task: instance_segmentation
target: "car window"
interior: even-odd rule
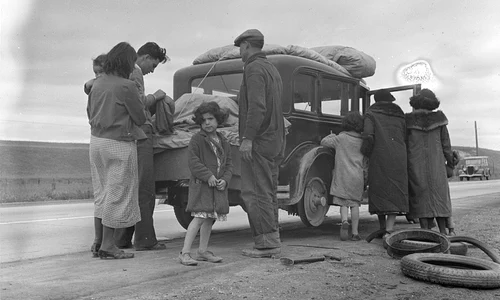
[[[243,77],[243,73],[238,73],[234,74],[214,75],[206,77],[203,81],[203,78],[197,78],[191,81],[191,92],[194,93],[223,96],[232,98],[236,100],[240,87]]]
[[[296,111],[300,111],[315,112],[315,106],[314,102],[315,96],[315,86],[316,78],[313,74],[298,73],[293,76],[293,88],[294,108]]]
[[[340,116],[342,113],[342,107],[343,99],[346,106],[347,110],[351,111],[351,106],[354,95],[354,84],[343,82],[333,78],[323,77],[321,80],[321,112],[324,114]],[[356,100],[359,102],[360,100]]]

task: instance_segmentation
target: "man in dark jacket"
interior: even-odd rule
[[[154,129],[151,113],[151,109],[156,107],[156,103],[161,100],[171,100],[162,90],[158,90],[153,94],[146,95],[143,76],[154,72],[159,63],[165,63],[169,60],[165,49],[160,47],[155,42],[148,42],[139,48],[137,52],[138,56],[134,70],[130,76],[130,80],[134,81],[139,91],[139,99],[143,104],[145,109],[144,111],[147,121],[140,127],[149,138],[137,142],[138,169],[139,175],[139,203],[141,215],[141,220],[135,226],[121,229],[115,231],[115,243],[120,248],[128,248],[132,247],[132,238],[134,235],[134,247],[137,251],[158,250],[166,249],[166,245],[158,243],[155,232],[153,216],[155,204],[155,188],[154,175],[153,152],[153,141]]]
[[[278,208],[276,193],[278,181],[278,169],[283,155],[285,134],[281,100],[282,92],[282,80],[277,70],[267,59],[266,55],[261,51],[264,44],[264,37],[261,32],[255,29],[249,29],[235,39],[234,45],[240,47],[240,53],[244,64],[244,75],[239,94],[239,131],[240,143],[242,188],[241,193],[247,211],[254,242],[254,249],[243,250],[243,255],[254,257],[269,257],[281,253],[281,243],[279,235]]]

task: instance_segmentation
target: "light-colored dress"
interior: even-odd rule
[[[330,193],[333,197],[333,204],[341,206],[349,206],[347,207],[359,206],[363,197],[365,178],[368,163],[367,159],[360,151],[362,141],[361,134],[351,131],[348,132],[344,131],[337,135],[333,134],[327,136],[321,141],[321,145],[327,147],[335,149],[335,166],[332,172],[332,180]]]

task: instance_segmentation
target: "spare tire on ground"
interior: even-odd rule
[[[438,243],[413,240],[402,240],[392,245],[398,247],[400,247],[419,249],[426,249],[432,246],[436,246],[437,244]],[[451,242],[451,240],[449,252],[450,254],[459,255],[467,255],[468,249],[468,247],[466,243],[460,242]]]
[[[404,275],[420,280],[445,285],[462,287],[487,289],[500,288],[500,264],[477,258],[457,255],[433,253],[415,253],[403,257],[401,261],[401,269]]]
[[[495,262],[499,264],[500,264],[500,256],[493,248],[482,242],[474,238],[465,236],[453,236],[448,239],[452,242],[464,242],[469,243],[475,246],[480,249],[487,255]]]
[[[448,253],[450,246],[450,241],[445,235],[431,230],[414,228],[415,229],[407,229],[399,230],[388,235],[384,241],[387,246],[387,253],[392,257],[398,259],[410,254],[417,253]],[[401,240],[410,240],[434,242],[425,248],[410,247],[400,244]]]

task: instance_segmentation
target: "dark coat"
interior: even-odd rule
[[[248,139],[253,141],[253,150],[259,153],[265,157],[271,159],[282,153],[284,146],[284,140],[285,136],[281,97],[283,88],[280,74],[274,66],[267,59],[264,53],[260,52],[249,57],[245,64],[244,75],[239,96],[239,131],[240,139]]]
[[[217,174],[217,158],[210,143],[210,139],[204,131],[200,130],[200,132],[194,135],[191,140],[188,147],[189,153],[189,160],[188,164],[191,173],[189,185],[188,205],[185,211],[192,212],[216,212],[220,214],[226,214],[229,212],[228,193],[228,188],[220,192],[217,188],[208,186],[208,179],[213,175],[218,179],[224,179],[228,186],[232,176],[233,167],[232,162],[230,145],[227,141],[221,134],[217,133],[222,146],[222,154],[220,171]]]
[[[368,110],[365,116],[364,130],[363,134],[369,137],[372,142],[372,150],[369,156],[368,182],[369,186],[369,212],[373,214],[402,213],[409,212],[408,193],[407,158],[405,138],[406,134],[405,115],[399,106],[390,102],[375,102]]]
[[[447,162],[453,165],[453,154],[449,134],[446,126],[448,121],[444,113],[440,111],[434,112],[426,110],[417,110],[406,115],[406,122],[408,137],[408,173],[409,179],[410,213],[412,217],[417,218],[446,217],[450,217],[452,213],[450,196],[445,164]]]

